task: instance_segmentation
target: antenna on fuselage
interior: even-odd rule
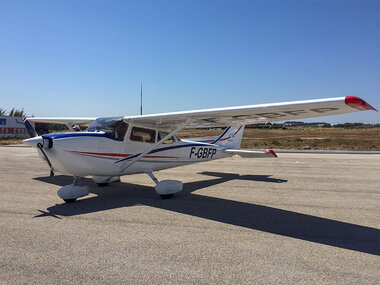
[[[142,84],[141,82],[141,86],[140,101],[140,114],[141,116],[143,111],[142,102]]]

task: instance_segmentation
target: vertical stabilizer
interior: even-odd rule
[[[242,126],[231,126],[227,127],[221,135],[214,141],[211,143],[230,149],[240,149],[240,146],[242,141],[245,125],[240,125]]]

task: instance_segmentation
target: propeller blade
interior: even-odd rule
[[[37,147],[41,152],[44,156],[46,160],[47,164],[48,163],[50,170],[50,176],[54,176],[54,171],[52,165],[45,152],[44,151],[43,146],[40,142],[39,144],[38,142]]]

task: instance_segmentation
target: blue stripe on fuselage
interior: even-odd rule
[[[45,134],[41,136],[44,138],[50,139],[49,138],[53,139],[57,139],[73,137],[103,137],[118,141],[124,141],[121,139],[115,138],[106,133],[102,132],[68,132],[64,133],[57,133]]]

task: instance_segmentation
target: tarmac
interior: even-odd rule
[[[184,190],[168,200],[162,200],[153,189],[154,184],[147,175],[124,176],[121,183],[99,188],[89,179],[84,180],[91,188],[92,193],[71,204],[66,204],[55,194],[60,187],[71,183],[71,177],[60,175],[49,177],[48,167],[31,147],[0,147],[0,284],[220,284],[272,284],[276,283],[329,284],[379,284],[380,280],[380,154],[280,153],[278,159],[245,159],[234,157],[162,171],[157,174],[158,179],[176,179],[184,181]]]

